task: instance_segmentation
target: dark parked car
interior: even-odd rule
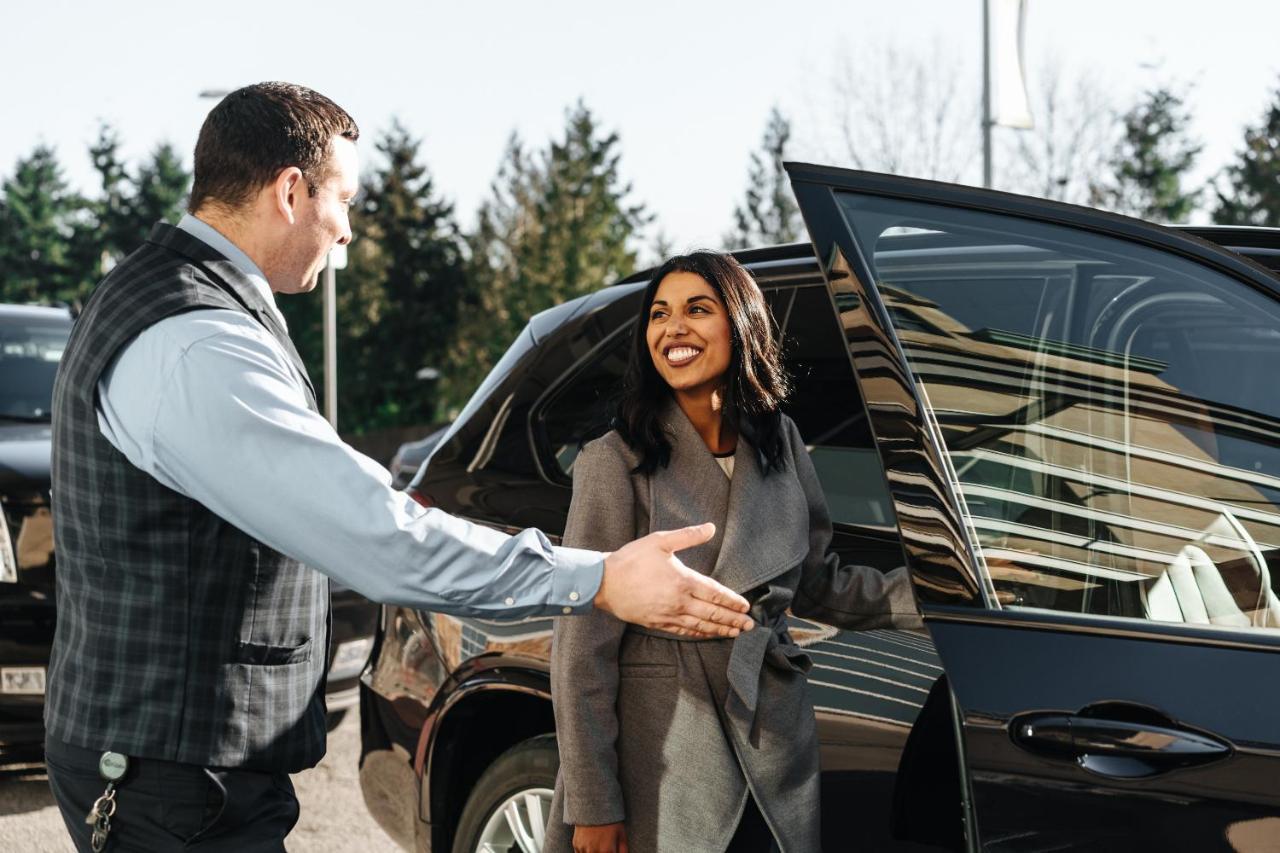
[[[423,438],[400,445],[389,464],[388,469],[392,477],[392,487],[401,490],[406,489],[418,471],[448,432],[449,427],[445,426],[432,432]]]
[[[1081,208],[971,188],[793,164],[790,177],[813,243],[742,252],[777,320],[797,389],[787,409],[805,437],[837,525],[834,545],[846,558],[881,568],[909,565],[928,632],[845,632],[795,619],[792,631],[816,661],[810,678],[822,749],[825,850],[1265,850],[1280,836],[1280,726],[1275,722],[1280,670],[1280,600],[1270,567],[1280,570],[1280,318],[1280,230],[1164,227]],[[362,693],[362,786],[374,817],[408,848],[454,852],[539,851],[557,762],[548,678],[549,621],[493,622],[385,607]],[[646,272],[536,316],[478,390],[411,487],[421,501],[505,531],[534,525],[554,535],[564,528],[574,458],[582,443],[607,429]]]
[[[73,322],[66,308],[0,305],[0,513],[5,523],[0,524],[0,763],[39,761],[43,756],[43,717],[45,674],[55,626],[53,521],[50,512],[50,409],[54,376]],[[333,724],[358,701],[358,679],[371,648],[378,607],[354,592],[334,586],[332,659],[326,691]]]

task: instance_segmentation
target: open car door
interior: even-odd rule
[[[1196,236],[1082,208],[958,186],[788,163],[793,187],[841,321],[884,469],[919,601],[961,714],[968,847],[986,850],[1275,850],[1280,843],[1280,654],[1280,508],[1280,282],[1262,267]]]

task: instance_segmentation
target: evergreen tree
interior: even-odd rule
[[[152,226],[160,220],[175,225],[183,214],[192,176],[183,166],[182,158],[171,144],[162,141],[152,152],[149,160],[142,163],[131,180],[132,192],[127,204],[132,238],[125,250],[132,250],[149,234]]]
[[[360,257],[364,269],[375,269],[380,285],[375,298],[383,304],[370,321],[355,351],[361,363],[353,373],[353,385],[344,384],[344,398],[349,398],[353,408],[367,413],[366,428],[429,423],[437,419],[437,396],[432,379],[418,377],[425,370],[439,374],[454,342],[467,283],[463,265],[463,241],[455,221],[453,205],[439,197],[427,167],[419,161],[420,144],[397,121],[376,146],[386,163],[372,178],[362,202],[362,224],[372,242],[378,242],[377,259]]]
[[[349,247],[347,268],[337,274],[339,424],[343,432],[360,433],[384,427],[430,423],[436,420],[439,394],[431,380],[418,378],[425,367],[440,371],[453,346],[466,285],[463,264],[463,241],[455,222],[452,205],[439,197],[427,167],[420,160],[420,142],[396,121],[375,145],[382,164],[362,182],[361,194],[351,216],[354,239]],[[318,293],[280,300],[296,345],[318,385],[323,376],[322,299]]]
[[[1158,222],[1184,222],[1195,207],[1199,193],[1185,190],[1183,184],[1186,174],[1193,166],[1203,146],[1188,138],[1189,117],[1183,99],[1166,87],[1150,91],[1122,117],[1123,135],[1120,146],[1110,160],[1112,175],[1111,183],[1094,186],[1093,203],[1118,212]]]
[[[516,136],[510,141],[489,199],[481,205],[475,232],[470,236],[468,274],[474,291],[467,304],[473,305],[448,370],[445,386],[449,406],[457,408],[463,402],[532,316],[548,308],[597,289],[635,270],[635,243],[640,231],[653,219],[642,206],[629,200],[633,188],[621,176],[618,134],[603,132],[589,109],[581,101],[567,112],[564,134],[535,155],[527,153]]]
[[[628,203],[632,185],[623,182],[620,172],[619,136],[615,133],[603,134],[590,110],[581,101],[568,112],[564,138],[552,141],[540,162],[539,188],[530,225],[518,245],[517,260],[523,285],[514,296],[521,323],[542,310],[599,288],[635,269],[634,236],[652,220],[641,205]]]
[[[734,229],[722,237],[728,249],[796,242],[804,232],[800,216],[783,163],[787,158],[787,147],[792,134],[790,122],[774,107],[770,113],[760,150],[752,154],[745,199],[734,211]]]
[[[1225,176],[1227,184],[1226,192],[1216,186],[1217,206],[1213,213],[1214,222],[1221,224],[1268,226],[1280,226],[1280,89],[1278,89],[1259,126],[1246,129],[1244,148],[1239,152],[1235,163],[1227,167]]]
[[[0,207],[0,302],[75,302],[92,286],[83,276],[72,248],[74,228],[83,201],[68,189],[54,150],[41,144],[28,156],[19,160],[12,176],[3,182],[3,203]]]
[[[84,202],[83,216],[76,224],[73,250],[77,266],[91,287],[107,270],[144,241],[157,221],[176,223],[183,212],[191,177],[172,145],[162,142],[132,175],[119,155],[120,141],[114,129],[105,124],[100,127],[97,140],[90,146],[90,156],[99,179],[99,196]]]
[[[441,400],[446,412],[460,409],[522,327],[523,321],[513,303],[515,291],[523,285],[518,257],[522,245],[534,232],[534,211],[542,186],[541,174],[532,156],[526,151],[517,135],[511,134],[488,198],[479,207],[475,230],[466,238],[467,254],[465,269],[468,286],[455,343],[439,382]]]
[[[130,182],[126,167],[119,154],[120,142],[118,134],[111,126],[104,123],[99,128],[98,138],[90,147],[90,157],[99,178],[99,196],[88,205],[91,219],[79,236],[78,244],[87,249],[86,255],[96,260],[102,253],[112,260],[117,260],[133,248],[135,235],[129,219]]]

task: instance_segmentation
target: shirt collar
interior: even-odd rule
[[[184,214],[177,225],[179,229],[200,240],[221,254],[252,282],[283,329],[288,329],[285,319],[279,310],[267,280],[257,265],[235,244],[212,226],[191,214]]]

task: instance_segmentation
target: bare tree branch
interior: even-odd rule
[[[937,43],[927,56],[885,45],[842,56],[829,84],[833,103],[820,123],[828,125],[827,157],[856,168],[947,181],[960,181],[971,175],[976,167],[979,143],[979,109],[977,93],[961,86],[963,64],[954,52]]]
[[[1118,128],[1111,99],[1094,74],[1086,72],[1072,79],[1056,59],[1051,58],[1039,69],[1038,84],[1031,86],[1031,107],[1036,127],[1023,131],[1012,131],[1001,134],[999,167],[996,180],[1000,187],[1041,197],[1081,204],[1090,203],[1092,189],[1101,174],[1109,169],[1108,159],[1118,143]]]

